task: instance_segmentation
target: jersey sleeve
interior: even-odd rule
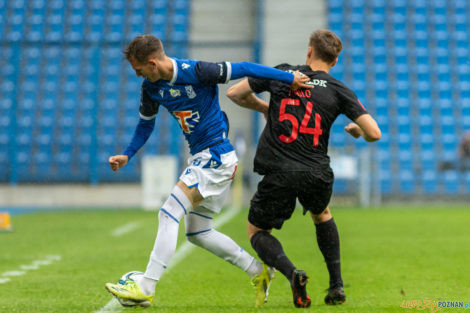
[[[215,63],[202,61],[198,61],[196,65],[194,71],[196,76],[201,83],[208,85],[215,85],[221,83],[228,83],[230,79],[231,75],[231,68],[230,63],[226,62],[219,62]]]
[[[248,80],[250,87],[255,93],[260,93],[266,91],[270,91],[270,84],[271,80],[261,79],[249,77]]]
[[[154,128],[155,124],[155,119],[147,120],[140,118],[135,130],[134,134],[129,144],[122,154],[128,156],[129,161],[136,153],[146,142],[150,136]]]
[[[151,120],[155,118],[158,113],[159,105],[159,103],[151,99],[149,95],[143,84],[141,90],[141,101],[139,109],[139,114],[141,119],[147,120]]]
[[[294,75],[290,73],[263,65],[249,62],[238,62],[234,63],[228,62],[221,62],[215,63],[199,61],[195,67],[195,74],[200,82],[209,85],[213,85],[221,83],[227,83],[233,79],[238,79],[244,77],[253,77],[263,79],[271,79],[280,81],[284,83],[291,84],[294,79]]]
[[[253,77],[249,77],[248,80],[250,87],[255,93],[260,93],[266,91],[270,92],[270,87],[273,80],[269,79],[262,79]],[[290,65],[286,63],[282,63],[274,67],[275,69],[279,69],[283,71],[287,70],[288,69]]]
[[[345,114],[347,117],[353,121],[360,116],[368,113],[353,91],[348,88],[344,86],[340,86],[337,90],[341,108],[341,113]]]

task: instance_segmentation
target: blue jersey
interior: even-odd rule
[[[230,67],[230,63],[223,62],[219,63],[211,63],[192,60],[185,60],[173,59],[173,77],[171,81],[159,80],[155,82],[144,80],[141,93],[141,105],[139,111],[141,119],[149,120],[155,118],[160,105],[167,109],[179,124],[189,145],[191,154],[194,154],[216,143],[221,142],[227,137],[228,123],[220,108],[217,83],[229,82],[230,77],[228,71]]]
[[[237,79],[245,76],[268,79],[275,79],[290,84],[295,80],[293,74],[258,64],[246,62],[239,62],[235,63],[225,62],[215,63],[191,60],[171,59],[173,63],[173,76],[170,81],[160,80],[153,82],[144,79],[141,92],[140,119],[130,143],[123,153],[130,158],[144,145],[154,128],[156,116],[161,105],[165,107],[178,122],[189,144],[191,154],[195,154],[207,148],[217,144],[223,144],[222,150],[233,149],[227,138],[228,122],[225,115],[220,109],[217,83],[227,83],[232,79]]]

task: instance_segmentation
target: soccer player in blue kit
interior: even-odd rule
[[[155,121],[160,105],[165,107],[178,122],[189,144],[191,156],[188,161],[188,166],[183,172],[158,214],[159,222],[156,240],[144,275],[123,284],[106,283],[106,288],[125,306],[140,306],[145,307],[151,305],[156,285],[176,250],[179,222],[185,216],[186,237],[190,242],[208,250],[243,270],[249,274],[256,289],[256,306],[261,307],[267,298],[267,293],[273,270],[264,265],[244,250],[230,238],[212,228],[213,214],[220,211],[236,170],[237,158],[233,147],[227,138],[228,122],[219,105],[217,84],[247,76],[265,79],[274,79],[289,84],[292,89],[309,88],[305,83],[310,79],[297,73],[293,74],[265,66],[247,62],[235,63],[225,62],[213,63],[186,59],[182,60],[166,56],[161,41],[152,35],[143,35],[135,38],[123,52],[138,76],[144,76],[141,92],[140,118],[131,142],[122,155],[110,156],[109,161],[111,168],[115,171],[126,165],[135,154],[145,143],[154,129]]]

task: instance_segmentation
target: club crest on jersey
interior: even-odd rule
[[[190,67],[190,65],[186,63],[183,63],[182,65],[182,69],[186,69]]]
[[[172,113],[180,125],[184,133],[188,134],[192,133],[193,130],[199,122],[200,119],[199,112],[185,111],[175,111]]]
[[[185,87],[185,88],[188,98],[192,99],[196,97],[196,94],[192,86],[190,85],[186,86]]]
[[[181,96],[181,94],[180,90],[176,89],[170,89],[170,94],[172,97],[176,97]]]
[[[201,158],[199,157],[195,159],[194,159],[192,164],[195,166],[199,166],[201,163]]]

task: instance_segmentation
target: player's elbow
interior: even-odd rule
[[[240,95],[236,90],[235,86],[233,86],[229,88],[226,93],[226,96],[234,102],[237,103],[239,103],[242,99]]]
[[[374,142],[380,140],[381,136],[381,132],[379,128],[376,128],[371,131],[368,132],[366,137],[365,139],[369,142]]]

